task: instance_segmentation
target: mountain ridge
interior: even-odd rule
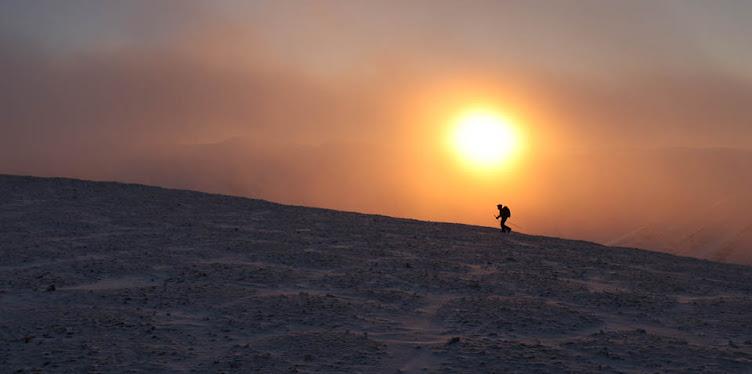
[[[279,204],[262,200],[130,184],[0,175],[0,317],[3,340],[0,351],[0,371],[110,372],[135,371],[327,372],[563,372],[723,372],[752,370],[752,329],[747,322],[752,302],[752,268],[649,251],[516,233],[504,235],[494,228],[415,220]]]

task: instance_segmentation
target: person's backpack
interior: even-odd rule
[[[511,213],[509,208],[506,206],[505,205],[502,209],[502,216],[510,218],[511,217]]]

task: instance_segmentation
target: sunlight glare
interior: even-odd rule
[[[471,166],[478,168],[491,169],[499,167],[511,159],[519,148],[519,137],[509,120],[492,112],[484,111],[473,111],[460,116],[456,123],[452,136],[453,147],[463,161]]]

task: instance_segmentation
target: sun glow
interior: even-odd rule
[[[515,127],[509,119],[490,111],[481,111],[477,110],[464,113],[458,117],[454,124],[450,139],[452,146],[459,157],[464,163],[475,168],[490,170],[496,169],[508,163],[518,152],[520,148],[520,138]]]

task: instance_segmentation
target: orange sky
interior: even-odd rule
[[[523,232],[626,244],[617,240],[649,223],[680,239],[703,227],[711,210],[715,226],[742,230],[752,222],[747,209],[752,142],[752,54],[745,35],[752,35],[752,6],[742,2],[664,1],[469,1],[324,1],[308,2],[286,1],[226,1],[220,5],[189,1],[36,2],[10,1],[0,5],[0,164],[0,172],[134,182],[248,196],[287,203],[415,218],[495,226],[496,203],[511,205],[513,227]],[[513,164],[481,173],[460,162],[446,143],[447,129],[462,110],[484,107],[514,119],[524,139],[524,148]],[[643,241],[656,248],[669,244]]]

